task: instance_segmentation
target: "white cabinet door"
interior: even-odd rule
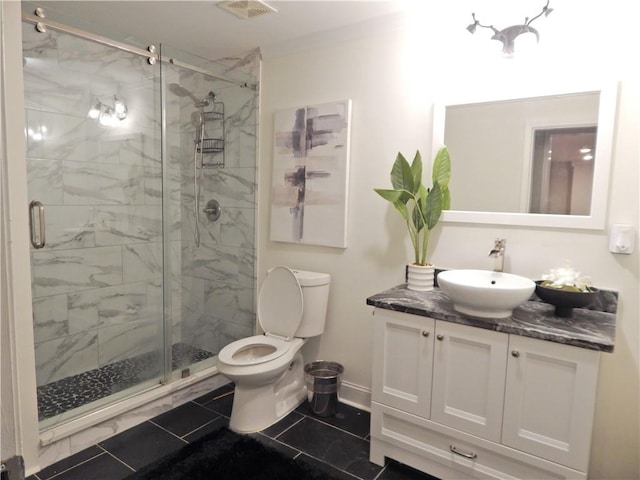
[[[505,407],[502,443],[582,471],[587,472],[596,395],[599,352],[571,346],[512,335],[510,339],[505,397]]]
[[[431,420],[492,441],[499,442],[501,433],[506,365],[508,342],[508,334],[451,323],[436,321],[436,339],[434,349],[434,363]]]
[[[431,392],[431,378],[433,355],[434,320],[426,317],[377,309],[375,311],[372,386],[372,397],[374,401],[427,418],[429,417]]]

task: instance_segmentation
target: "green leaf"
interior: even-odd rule
[[[449,153],[447,147],[443,147],[439,149],[434,160],[432,175],[432,180],[435,185],[436,181],[442,188],[448,187],[451,175],[451,163]]]
[[[413,178],[413,184],[414,188],[410,191],[415,195],[419,192],[419,190],[422,185],[423,165],[420,152],[416,151],[411,167]]]
[[[400,152],[398,154],[391,171],[391,182],[394,189],[399,190],[405,190],[414,194],[414,188],[413,173],[411,168],[404,156]]]
[[[450,204],[451,200],[450,191],[448,187],[446,187],[442,189],[442,209],[445,210],[449,210],[450,208]]]
[[[393,203],[397,202],[401,197],[404,192],[403,191],[387,189],[375,189],[373,190],[381,196],[381,197],[390,202]]]
[[[437,223],[441,214],[443,201],[442,196],[442,191],[440,186],[436,181],[426,197],[426,205],[425,222],[428,230],[432,230]]]
[[[423,228],[425,224],[426,198],[429,191],[422,185],[420,185],[420,188],[416,196],[412,197],[414,207],[412,213],[412,221],[415,228],[417,232],[420,232]]]
[[[421,231],[425,224],[423,215],[418,208],[414,208],[412,214],[412,220],[417,232]]]
[[[400,213],[405,220],[408,220],[409,212],[408,214],[408,209],[405,203],[400,202],[396,202],[395,201],[394,206]]]

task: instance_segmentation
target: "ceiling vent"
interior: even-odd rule
[[[246,0],[242,1],[238,0],[234,1],[230,0],[228,1],[223,1],[218,3],[217,6],[226,11],[242,19],[247,19],[266,14],[276,12],[276,9],[259,0]]]

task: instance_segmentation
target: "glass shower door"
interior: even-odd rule
[[[236,60],[232,66],[204,59],[166,45],[161,45],[164,110],[165,122],[164,149],[167,204],[172,215],[169,241],[171,256],[171,316],[172,364],[175,379],[214,365],[219,351],[230,342],[253,334],[255,322],[255,227],[257,179],[256,152],[258,98],[256,73],[242,71],[234,65],[259,65],[251,55],[241,61]]]
[[[28,183],[32,229],[31,268],[39,417],[43,428],[93,409],[99,404],[158,383],[165,375],[163,299],[163,224],[159,65],[150,65],[146,58],[58,31],[42,33],[23,23],[23,45],[27,135]]]

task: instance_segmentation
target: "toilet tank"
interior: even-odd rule
[[[330,275],[325,273],[297,270],[292,270],[300,284],[303,296],[303,314],[301,322],[295,334],[295,337],[304,338],[321,335],[324,331],[327,309],[330,280]]]

